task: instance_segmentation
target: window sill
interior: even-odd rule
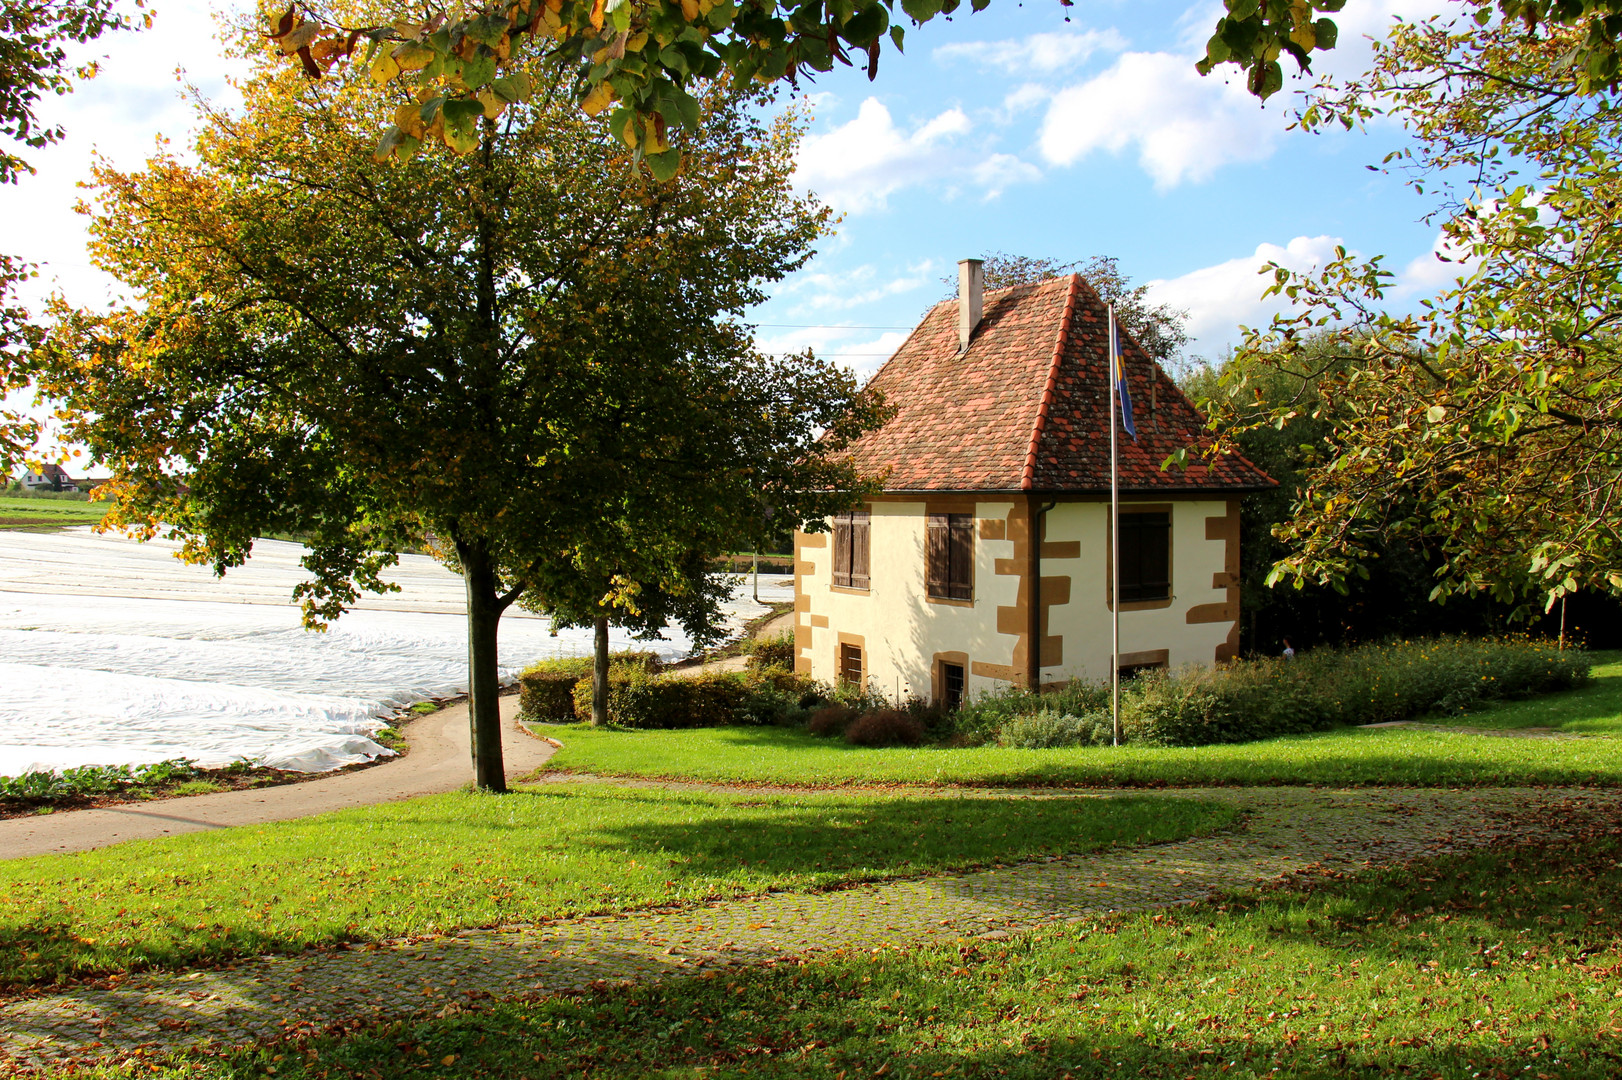
[[[1124,612],[1162,609],[1169,608],[1174,602],[1175,597],[1167,597],[1163,599],[1153,600],[1131,601],[1122,602],[1119,609]]]
[[[972,608],[975,602],[971,599],[966,600],[931,596],[926,595],[926,601],[930,604],[958,607]]]
[[[837,593],[862,596],[867,596],[871,594],[871,589],[863,589],[847,586],[829,585],[830,591]]]

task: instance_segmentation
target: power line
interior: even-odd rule
[[[839,325],[813,324],[753,324],[758,327],[781,328],[841,329],[880,330],[911,330],[913,326],[887,325]]]

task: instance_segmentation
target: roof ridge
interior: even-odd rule
[[[1054,398],[1058,375],[1078,294],[1079,274],[1071,273],[1065,306],[1061,318],[1049,370],[1034,424],[1022,475],[1021,488],[1027,491],[1033,488],[1035,467],[1041,438],[1045,429],[1049,408]]]

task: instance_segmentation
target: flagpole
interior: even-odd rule
[[[1110,586],[1112,625],[1111,673],[1112,697],[1112,744],[1119,747],[1121,734],[1120,717],[1119,613],[1120,605],[1119,485],[1118,480],[1117,416],[1118,406],[1116,386],[1119,361],[1117,354],[1118,342],[1114,308],[1112,303],[1108,308],[1109,369],[1107,375],[1109,386],[1111,504],[1109,533],[1111,540],[1111,579]]]

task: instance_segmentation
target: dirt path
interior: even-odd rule
[[[1587,790],[1268,789],[1187,790],[1168,794],[1233,803],[1248,815],[1238,829],[1170,843],[1039,860],[987,870],[815,893],[776,893],[744,899],[376,943],[357,948],[251,959],[217,970],[137,974],[109,989],[82,988],[0,1004],[0,1065],[47,1066],[69,1062],[100,1063],[188,1048],[241,1046],[387,1019],[478,1011],[486,1001],[601,990],[624,981],[689,976],[704,969],[921,944],[1001,939],[1021,930],[1124,911],[1197,901],[1308,868],[1352,870],[1401,862],[1416,856],[1547,837],[1576,803],[1616,809],[1618,793]]]
[[[471,776],[468,714],[465,700],[416,721],[406,731],[410,752],[401,759],[362,770],[294,784],[0,820],[0,859],[82,851],[127,841],[292,819],[353,807],[454,790],[468,783]],[[516,722],[517,696],[502,697],[503,743],[507,776],[515,779],[534,771],[556,751],[551,744],[520,729]]]

